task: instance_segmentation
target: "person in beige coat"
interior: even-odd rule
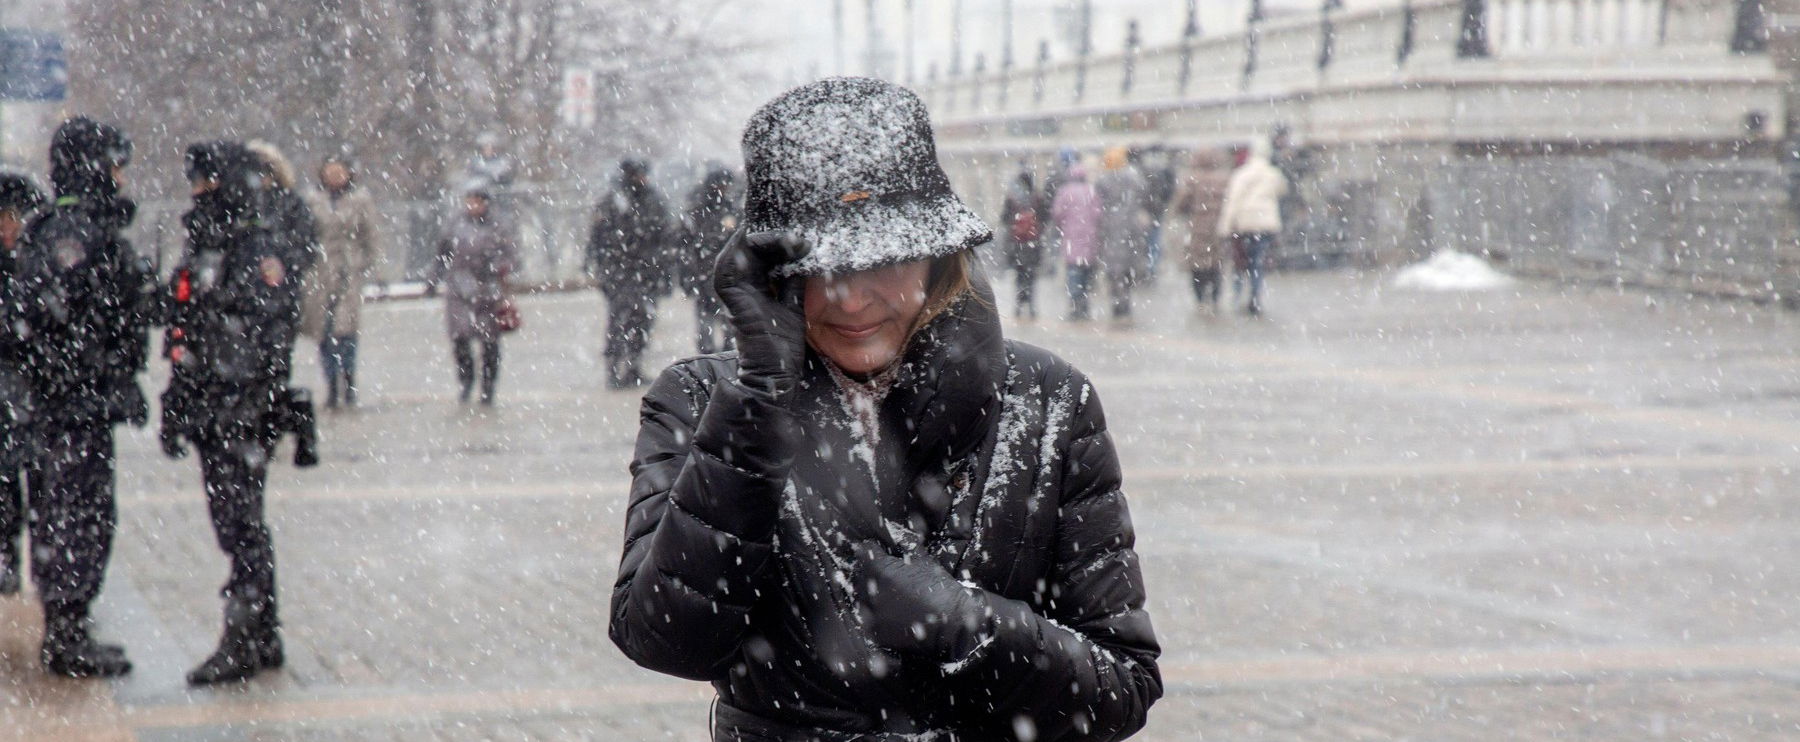
[[[1216,150],[1202,149],[1194,152],[1165,211],[1172,239],[1170,245],[1183,250],[1195,297],[1202,307],[1210,304],[1216,308],[1222,297],[1222,268],[1225,240],[1217,232],[1229,177],[1222,154]]]
[[[1247,258],[1250,290],[1246,311],[1253,315],[1260,314],[1264,261],[1282,227],[1280,200],[1287,194],[1288,186],[1285,176],[1271,162],[1271,145],[1267,139],[1252,139],[1247,160],[1232,173],[1228,182],[1223,206],[1216,230],[1218,236],[1242,241]],[[1240,276],[1234,279],[1234,295],[1243,296]]]
[[[343,158],[328,158],[319,169],[320,190],[309,194],[309,204],[314,214],[323,255],[307,281],[301,331],[318,342],[328,391],[327,408],[357,405],[356,367],[358,338],[364,288],[380,260],[381,252],[377,240],[377,214],[371,197],[356,184],[351,164]]]

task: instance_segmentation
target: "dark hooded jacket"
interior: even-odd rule
[[[30,433],[29,425],[32,414],[31,394],[22,366],[26,359],[24,339],[9,329],[4,307],[0,307],[0,467],[9,468],[20,466],[31,449],[27,444]],[[45,204],[45,198],[27,176],[11,173],[0,173],[0,211],[11,211],[26,223]],[[17,256],[21,244],[0,245],[0,291],[16,272]],[[22,229],[18,241],[23,242],[24,233]]]
[[[604,292],[629,297],[664,294],[671,288],[670,273],[675,266],[668,260],[672,235],[667,207],[662,196],[653,185],[622,175],[616,189],[598,205],[587,248],[587,261]]]
[[[175,270],[170,288],[172,377],[165,401],[166,422],[190,437],[249,441],[268,435],[274,402],[286,391],[299,315],[299,288],[312,256],[310,235],[310,216],[290,212],[291,204],[263,187],[260,160],[237,142],[214,142],[189,149],[190,166],[219,182],[218,187],[195,197],[194,207],[182,217],[188,240],[182,263]]]
[[[147,262],[138,257],[120,232],[135,218],[136,204],[119,192],[110,170],[129,161],[130,143],[116,128],[78,117],[59,127],[51,146],[51,179],[56,197],[51,207],[31,221],[22,239],[14,270],[5,283],[7,328],[18,339],[21,367],[36,408],[36,422],[45,433],[64,426],[146,421],[148,407],[134,377],[147,366],[148,329],[154,317],[155,277]]]
[[[1084,375],[1045,350],[1004,339],[984,286],[980,298],[966,298],[919,331],[902,355],[873,427],[846,399],[833,371],[814,353],[791,406],[776,407],[736,383],[736,354],[700,356],[666,370],[643,399],[622,562],[612,597],[611,637],[632,660],[659,672],[711,682],[718,691],[715,740],[1000,740],[1028,727],[1043,741],[1121,739],[1140,729],[1163,688],[1118,463],[1098,399]],[[999,624],[967,658],[948,664],[888,654],[872,643],[857,614],[856,544],[872,541],[894,552],[936,558],[952,573],[1010,607],[1029,607],[1028,620]]]
[[[680,263],[681,285],[684,292],[693,295],[711,291],[710,283],[716,258],[724,243],[742,220],[742,212],[732,192],[730,171],[721,169],[709,172],[703,181],[689,194]]]

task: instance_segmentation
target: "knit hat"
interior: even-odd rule
[[[743,138],[747,186],[746,219],[748,231],[784,230],[807,241],[812,247],[805,257],[776,271],[783,276],[854,272],[893,264],[948,255],[990,241],[992,230],[951,191],[949,180],[939,164],[926,108],[913,92],[891,83],[865,78],[831,78],[795,88],[764,105],[748,122]]]

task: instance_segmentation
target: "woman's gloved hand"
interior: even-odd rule
[[[904,558],[891,555],[871,542],[859,547],[860,568],[853,584],[862,590],[857,609],[874,642],[887,650],[921,655],[940,662],[962,659],[972,652],[991,634],[995,616],[986,592],[960,584],[936,559],[922,554]]]
[[[805,256],[810,248],[805,241],[783,232],[763,232],[748,234],[741,228],[730,237],[714,266],[713,283],[736,335],[739,358],[738,379],[745,388],[784,402],[798,384],[805,357],[806,342],[801,290],[803,285],[799,280],[777,281],[770,273],[776,267]]]

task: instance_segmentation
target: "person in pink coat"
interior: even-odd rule
[[[1082,166],[1075,165],[1070,168],[1065,181],[1057,191],[1051,210],[1052,221],[1059,234],[1065,260],[1071,309],[1069,319],[1078,321],[1089,319],[1089,292],[1098,261],[1099,241],[1098,233],[1102,212],[1102,205]]]

